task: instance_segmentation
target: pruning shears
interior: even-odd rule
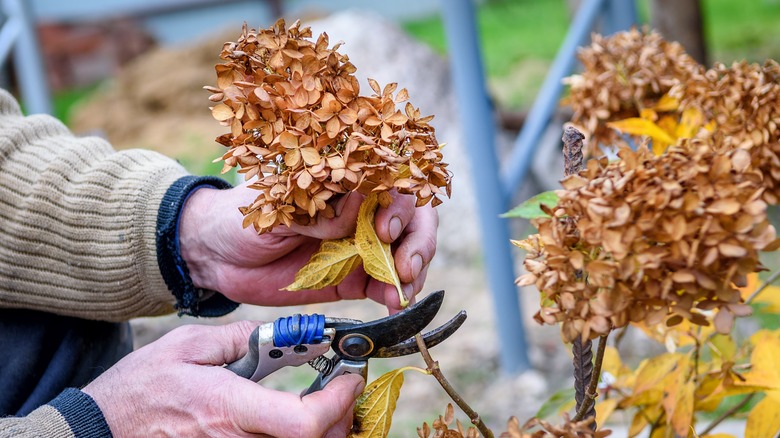
[[[437,291],[399,313],[370,322],[344,318],[333,318],[318,314],[304,315],[298,314],[261,325],[254,330],[249,339],[249,349],[246,355],[226,367],[241,376],[256,382],[284,367],[308,364],[319,372],[313,384],[302,394],[307,394],[320,390],[335,377],[345,374],[358,374],[367,379],[368,360],[372,358],[385,358],[402,356],[420,352],[414,335],[422,331],[433,319],[440,309],[444,296],[444,291]],[[460,311],[456,316],[438,328],[422,335],[427,348],[437,345],[454,333],[463,323],[467,316],[465,311]],[[330,348],[335,354],[330,359],[324,356]]]

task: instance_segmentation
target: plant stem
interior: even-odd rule
[[[429,370],[445,391],[461,410],[468,415],[471,421],[477,428],[485,438],[494,438],[493,433],[481,419],[478,413],[469,406],[451,385],[441,371],[438,362],[431,357],[421,333],[416,333],[415,338],[416,342],[422,356]]]
[[[592,371],[590,382],[582,404],[579,408],[573,420],[575,421],[579,421],[585,418],[595,417],[595,399],[597,395],[597,389],[607,343],[608,334],[600,336],[595,360]],[[597,426],[594,419],[594,421],[591,426],[594,431]]]
[[[583,341],[579,335],[572,343],[572,353],[573,357],[575,397],[576,405],[575,410],[576,412],[575,421],[580,421],[586,414],[589,418],[592,414],[587,393],[593,378],[593,365],[592,342],[588,340]]]
[[[752,398],[757,394],[755,393],[751,393],[745,397],[742,401],[728,410],[722,414],[711,423],[701,432],[696,436],[702,436],[707,434],[713,430],[716,426],[729,417],[738,411],[750,402]]]
[[[757,296],[780,277],[780,270],[773,273],[760,287],[749,296],[745,302],[746,304],[750,304]]]

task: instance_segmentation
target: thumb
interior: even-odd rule
[[[319,217],[316,224],[308,226],[302,226],[295,224],[290,228],[299,234],[323,240],[339,239],[354,234],[355,229],[360,206],[365,196],[357,192],[347,192],[333,205],[335,216],[332,218]]]
[[[335,378],[321,390],[303,397],[302,401],[307,408],[320,422],[324,426],[324,430],[328,430],[333,426],[341,422],[346,415],[351,413],[355,400],[362,392],[365,386],[365,382],[361,376],[356,374],[347,374]]]

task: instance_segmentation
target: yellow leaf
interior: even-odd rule
[[[606,421],[611,415],[614,411],[617,406],[619,400],[615,398],[609,398],[601,401],[597,403],[595,407],[596,413],[596,425],[604,425]]]
[[[773,437],[777,436],[780,431],[780,400],[770,397],[764,397],[750,412],[747,419],[744,438],[760,438]]]
[[[709,434],[700,436],[699,438],[736,438],[735,436],[730,434],[724,433],[718,433],[714,434]]]
[[[773,313],[780,313],[780,286],[768,286],[757,295],[753,302],[765,305],[761,309],[762,312]]]
[[[347,275],[360,265],[361,261],[353,237],[336,240],[326,240],[322,242],[318,251],[313,254],[308,262],[296,273],[295,281],[283,289],[290,291],[318,289],[339,284]]]
[[[751,363],[752,367],[750,371],[743,375],[746,381],[734,383],[738,386],[746,386],[761,387],[774,390],[780,390],[780,362],[780,338],[773,336],[764,336],[760,343],[756,344],[751,356]],[[780,395],[780,391],[771,391],[776,392]]]
[[[694,403],[694,393],[695,387],[693,381],[689,381],[677,388],[676,403],[671,420],[671,424],[677,436],[688,436],[688,432],[693,421]]]
[[[679,106],[679,101],[665,93],[659,100],[653,108],[656,111],[661,112],[676,111]]]
[[[404,379],[403,372],[410,367],[406,367],[387,372],[369,384],[358,398],[354,410],[354,423],[349,438],[383,438],[387,436],[392,422],[392,418]]]
[[[608,123],[607,126],[626,134],[641,136],[646,136],[651,138],[655,141],[660,141],[669,144],[675,143],[676,139],[674,138],[655,123],[646,119],[638,118],[630,118],[614,122]]]
[[[375,279],[385,283],[395,285],[399,296],[401,307],[406,307],[409,303],[408,299],[404,296],[396,269],[390,245],[380,240],[374,227],[374,220],[376,209],[378,205],[378,193],[371,193],[362,203],[358,215],[355,238],[357,250],[363,261],[365,272]]]
[[[757,273],[751,273],[747,275],[747,284],[743,287],[739,289],[741,297],[743,301],[747,299],[757,288],[760,282]]]
[[[637,371],[637,376],[634,391],[634,395],[653,388],[674,369],[677,363],[680,358],[679,354],[665,353],[643,361],[640,365]]]
[[[704,116],[697,108],[688,108],[683,111],[680,122],[675,133],[677,138],[690,138],[695,135],[703,124]]]

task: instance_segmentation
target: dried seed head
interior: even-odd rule
[[[586,68],[582,75],[570,78],[572,93],[568,101],[575,110],[574,121],[589,132],[591,152],[598,143],[616,144],[620,160],[609,163],[605,158],[589,161],[585,170],[562,181],[558,205],[551,210],[551,217],[534,220],[539,232],[518,244],[529,252],[524,264],[528,272],[517,284],[536,284],[543,296],[543,306],[534,318],[541,323],[562,323],[562,335],[568,342],[579,336],[590,339],[633,321],[674,324],[685,318],[696,324],[710,324],[703,311],[719,310],[712,322],[721,333],[730,330],[734,317],[747,313],[737,288],[745,284],[747,274],[763,270],[757,252],[778,248],[774,228],[766,218],[767,205],[777,205],[780,193],[780,65],[770,60],[763,66],[738,62],[728,68],[718,65],[708,71],[694,63],[677,44],[664,42],[657,34],[633,31],[606,38],[595,36],[593,45],[580,53]],[[677,143],[657,157],[644,146],[635,151],[623,145],[605,123],[639,116],[650,107],[689,130],[677,136]]]
[[[275,225],[310,224],[320,216],[333,217],[333,211],[328,201],[339,194],[354,190],[364,194],[395,189],[401,193],[417,195],[417,206],[442,203],[439,195],[450,195],[451,177],[430,122],[433,116],[424,116],[410,103],[398,108],[409,97],[405,88],[396,93],[396,83],[381,88],[376,81],[369,81],[374,94],[369,97],[361,96],[354,66],[346,56],[337,51],[340,43],[330,47],[327,34],[322,34],[313,42],[311,30],[296,22],[288,28],[281,18],[272,28],[256,31],[245,26],[237,42],[225,42],[221,55],[223,63],[216,65],[217,87],[207,87],[212,101],[220,102],[211,109],[213,117],[231,130],[215,140],[229,149],[223,156],[223,172],[235,167],[249,179],[258,177],[249,187],[259,190],[257,200],[240,210],[245,215],[244,226],[252,224],[259,233],[270,231]]]

